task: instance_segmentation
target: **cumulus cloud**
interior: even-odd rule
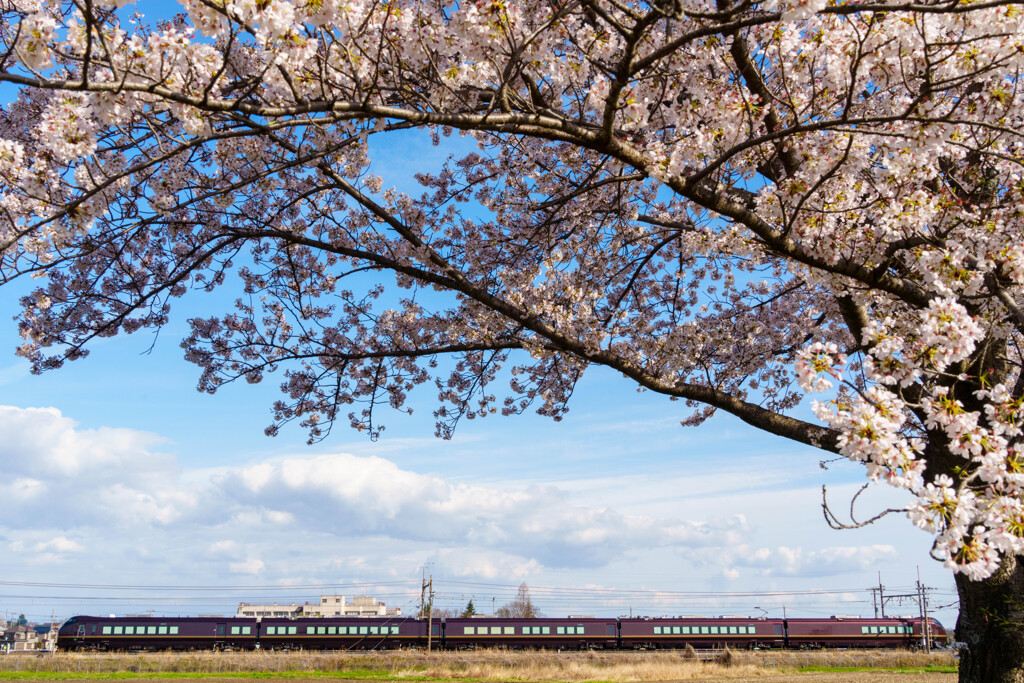
[[[21,408],[0,405],[0,425],[5,435],[0,447],[0,462],[4,462],[5,478],[0,484],[0,499],[17,503],[8,509],[0,502],[6,521],[19,524],[60,524],[64,525],[166,523],[198,508],[196,497],[174,487],[180,473],[176,458],[157,449],[166,441],[151,433],[119,428],[83,429],[55,408]]]
[[[612,504],[607,480],[596,479],[589,490],[584,478],[565,485],[475,484],[412,471],[384,458],[337,453],[277,458],[213,470],[184,469],[159,435],[120,428],[84,429],[55,409],[0,408],[0,423],[6,436],[0,450],[6,476],[0,482],[0,533],[10,552],[33,564],[86,551],[98,555],[97,572],[145,565],[170,577],[190,576],[255,575],[281,581],[313,578],[342,569],[370,576],[414,570],[429,556],[447,576],[524,580],[545,571],[594,570],[651,557],[655,551],[686,565],[701,561],[726,581],[754,574],[769,577],[822,576],[866,569],[899,555],[892,546],[806,548],[751,544],[751,538],[759,533],[737,505],[701,504],[709,513],[701,519],[683,519],[660,513],[667,507]]]
[[[507,489],[453,483],[436,476],[407,471],[380,457],[358,457],[346,454],[331,454],[308,458],[291,458],[227,471],[214,479],[214,485],[237,505],[248,509],[257,506],[322,532],[361,536],[384,535],[390,538],[483,548],[533,558],[548,566],[579,567],[601,566],[632,549],[659,547],[699,547],[736,541],[746,524],[742,516],[697,522],[623,514],[611,508],[576,503],[570,493],[549,485]]]
[[[728,548],[724,552],[702,553],[702,562],[726,567],[725,574],[731,578],[738,578],[742,569],[752,570],[761,576],[818,577],[867,571],[877,566],[879,562],[898,558],[899,554],[895,547],[888,545],[878,545],[827,547],[814,550],[807,550],[801,547],[753,547],[744,544]]]

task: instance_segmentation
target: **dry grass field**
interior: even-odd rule
[[[430,680],[505,681],[525,682],[646,681],[762,681],[814,683],[856,682],[949,683],[956,680],[955,661],[949,654],[926,654],[902,651],[880,652],[764,652],[720,653],[716,661],[704,661],[682,652],[519,652],[494,650],[488,651],[440,653],[411,652],[333,653],[310,652],[192,653],[9,655],[0,658],[0,679],[26,679],[87,678],[91,680],[195,680],[207,677],[223,680],[282,677],[293,681],[333,679],[416,681]]]

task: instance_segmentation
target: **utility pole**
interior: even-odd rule
[[[432,574],[429,580],[429,600],[427,632],[428,638],[428,654],[431,650],[432,646],[432,610],[434,595],[434,591],[432,585]]]
[[[920,606],[922,635],[924,648],[926,653],[930,653],[930,625],[928,617],[927,604],[927,590],[930,590],[921,584],[919,569],[918,567],[918,579],[917,586]]]
[[[425,613],[425,592],[427,584],[426,581],[426,565],[422,566],[421,579],[421,589],[420,612],[419,611],[421,618]]]
[[[884,594],[884,590],[881,579],[880,572],[879,573],[879,601],[881,609],[881,618],[885,618],[884,606],[885,604]],[[877,618],[877,612],[876,615]]]

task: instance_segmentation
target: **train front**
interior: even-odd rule
[[[929,617],[928,620],[928,632],[927,632],[929,643],[933,646],[948,647],[953,640],[941,623],[936,619]],[[919,618],[915,627],[915,635],[920,638],[923,638],[922,627],[922,622]]]
[[[59,628],[56,646],[58,650],[68,651],[81,649],[84,645],[85,629],[85,621],[89,617],[77,616],[73,616],[66,620]]]

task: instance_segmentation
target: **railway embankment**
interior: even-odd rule
[[[801,672],[882,671],[955,673],[957,660],[947,652],[929,654],[911,651],[848,651],[828,650],[803,652],[781,651],[695,653],[682,651],[664,652],[563,652],[490,650],[484,651],[431,653],[421,651],[355,652],[135,653],[23,653],[0,656],[0,678],[35,678],[38,673],[70,678],[216,676],[304,678],[334,678],[378,680],[568,681],[669,681],[788,677]]]

